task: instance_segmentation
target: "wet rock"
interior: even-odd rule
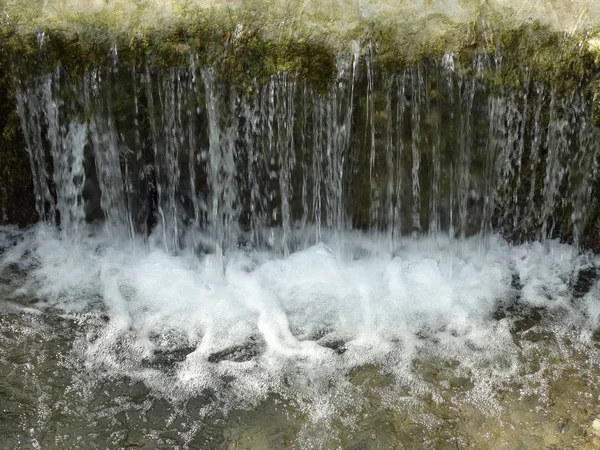
[[[346,341],[341,339],[333,339],[329,340],[325,338],[318,341],[317,343],[323,347],[328,348],[332,350],[339,355],[344,354],[347,350]]]
[[[199,394],[195,395],[189,399],[186,403],[185,408],[187,414],[189,418],[193,420],[197,420],[203,416],[203,412],[205,408],[217,400],[217,396],[215,391],[210,388],[204,388]]]
[[[366,441],[362,441],[355,444],[350,448],[353,450],[367,450],[370,448],[368,443]]]
[[[467,391],[473,389],[474,383],[471,378],[463,377],[456,377],[449,380],[449,384],[452,389],[456,391]]]
[[[506,299],[499,301],[491,316],[496,320],[510,319],[514,320],[512,329],[514,333],[520,333],[528,330],[540,323],[543,319],[546,308],[542,307],[534,307],[524,303],[521,300],[521,292],[523,284],[518,273],[514,272],[512,275],[511,286],[513,290]]]
[[[522,307],[519,302],[521,298],[521,291],[523,287],[519,274],[516,272],[512,272],[511,287],[513,290],[509,297],[499,302],[492,315],[494,319],[499,321],[508,317],[512,317],[516,314],[518,314]]]
[[[392,385],[394,383],[395,379],[394,375],[383,371],[379,366],[372,364],[363,364],[365,365],[355,367],[351,369],[348,375],[348,378],[351,383],[356,386],[368,386],[372,388],[377,387],[384,387]]]
[[[523,284],[520,278],[520,276],[517,272],[513,272],[512,274],[511,283],[511,287],[517,292],[521,291],[523,287]]]
[[[142,362],[149,367],[161,370],[172,368],[177,364],[185,360],[188,355],[197,349],[191,346],[184,346],[171,349],[159,349],[154,351],[153,358],[152,360],[146,360]]]
[[[522,336],[526,341],[534,343],[535,342],[541,342],[548,341],[552,339],[552,335],[550,332],[540,331],[533,332],[532,330],[525,330],[526,332]]]
[[[600,277],[599,271],[597,267],[590,267],[582,269],[578,272],[576,280],[573,286],[573,298],[580,298],[586,295],[592,288]]]
[[[507,318],[514,320],[512,331],[515,333],[520,333],[528,330],[541,322],[544,318],[543,314],[546,308],[540,307],[531,307],[514,300],[506,303],[501,303],[493,313],[493,318],[496,320],[501,320]]]
[[[151,429],[158,430],[164,430],[168,425],[175,411],[172,404],[167,400],[163,398],[151,398],[151,407],[146,410],[146,426]]]
[[[521,313],[519,318],[514,322],[513,327],[513,331],[517,333],[526,331],[530,329],[541,322],[543,318],[542,313],[546,308],[535,307],[527,308]]]
[[[133,383],[129,387],[129,396],[132,402],[136,404],[142,404],[150,393],[150,389],[142,382],[138,381]]]
[[[566,417],[562,417],[558,420],[557,427],[558,431],[562,434],[569,433],[567,432],[572,432],[574,425],[573,421]]]
[[[208,361],[212,363],[216,363],[227,360],[237,362],[243,362],[251,360],[261,354],[264,350],[264,343],[257,337],[251,337],[247,342],[241,345],[232,346],[209,355]]]

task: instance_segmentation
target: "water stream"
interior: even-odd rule
[[[18,107],[30,154],[39,216],[69,233],[85,221],[101,220],[107,231],[125,236],[157,234],[168,252],[176,254],[203,236],[224,251],[242,243],[263,249],[265,245],[285,252],[319,242],[321,230],[378,230],[393,240],[405,235],[462,237],[499,232],[513,241],[560,237],[577,245],[586,222],[596,163],[598,131],[591,124],[591,100],[575,92],[561,95],[546,86],[532,82],[518,89],[493,87],[484,79],[498,69],[501,59],[479,54],[470,68],[459,68],[451,55],[387,77],[374,74],[368,59],[357,52],[339,59],[337,78],[326,93],[317,93],[290,74],[276,75],[263,86],[255,85],[244,96],[236,92],[210,68],[199,68],[193,56],[189,66],[153,73],[146,69],[96,69],[77,81],[57,71],[53,74],[24,82],[18,96]],[[309,223],[317,226],[309,242],[292,243],[292,230]]]
[[[211,67],[200,67],[193,55],[188,66],[161,70],[120,67],[116,51],[113,67],[95,69],[78,79],[60,71],[21,82],[17,106],[29,153],[40,223],[28,230],[0,227],[0,374],[0,392],[7,400],[0,429],[14,448],[479,448],[493,442],[496,448],[547,448],[574,443],[576,449],[594,442],[588,425],[599,414],[598,257],[579,250],[579,241],[588,222],[600,133],[591,123],[591,100],[577,93],[562,94],[533,80],[520,88],[494,87],[486,78],[500,68],[501,56],[478,55],[469,67],[461,67],[452,54],[393,75],[380,75],[359,49],[338,59],[336,78],[325,92],[316,92],[293,74],[283,73],[238,93]]]

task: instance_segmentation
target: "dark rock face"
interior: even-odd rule
[[[208,358],[208,362],[217,363],[225,360],[237,362],[242,362],[249,361],[260,354],[263,353],[266,347],[265,344],[260,337],[254,336],[243,345],[235,346],[224,349],[211,354]]]
[[[23,226],[33,223],[38,219],[35,210],[35,201],[29,159],[15,107],[16,102],[14,97],[15,87],[10,68],[8,49],[0,43],[0,224],[7,223]]]

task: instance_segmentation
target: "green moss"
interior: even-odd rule
[[[514,30],[508,30],[501,33],[496,44],[505,56],[501,76],[502,80],[507,84],[516,86],[521,84],[524,66],[528,69],[530,77],[556,87],[563,92],[571,91],[580,87],[588,81],[593,69],[593,64],[589,53],[580,51],[579,36],[568,36],[553,32],[537,23],[522,26]]]
[[[198,55],[201,64],[215,66],[223,79],[244,92],[251,91],[251,86],[281,71],[293,72],[320,91],[325,90],[333,76],[336,53],[349,50],[351,41],[362,42],[362,53],[373,53],[375,67],[384,74],[395,73],[429,58],[439,60],[444,53],[453,52],[467,71],[476,52],[503,55],[501,72],[486,74],[495,86],[522,86],[525,78],[545,82],[562,93],[586,87],[598,72],[600,63],[600,33],[580,32],[568,35],[537,22],[517,23],[511,10],[492,9],[487,2],[478,2],[469,22],[461,23],[439,12],[418,16],[359,19],[345,30],[335,31],[332,17],[340,12],[323,15],[317,23],[316,12],[284,8],[247,1],[240,8],[232,9],[227,7],[199,8],[186,1],[176,1],[170,14],[163,17],[145,2],[132,1],[129,9],[120,1],[112,7],[90,12],[66,10],[54,15],[45,14],[40,1],[30,7],[12,10],[0,33],[1,44],[12,56],[14,70],[20,74],[49,72],[58,64],[73,74],[84,73],[93,67],[111,64],[111,47],[118,47],[120,64],[161,68],[186,65],[192,52]],[[39,37],[43,35],[45,44],[41,47]]]

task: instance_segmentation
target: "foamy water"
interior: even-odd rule
[[[359,233],[339,235],[285,257],[264,251],[238,250],[222,255],[168,255],[164,250],[137,243],[112,241],[92,232],[67,241],[54,230],[41,226],[22,233],[5,227],[0,234],[0,274],[5,286],[2,296],[17,303],[33,297],[37,300],[27,305],[38,310],[50,310],[80,322],[87,331],[76,338],[70,357],[80,361],[93,378],[124,376],[144,382],[155,393],[179,400],[210,390],[223,408],[251,407],[274,393],[293,399],[317,419],[355,401],[348,375],[371,364],[394,376],[396,385],[408,386],[416,392],[427,392],[427,385],[415,369],[415,363],[427,357],[453,361],[455,374],[472,377],[474,384],[468,395],[471,401],[492,412],[496,406],[492,393],[518,373],[520,348],[511,333],[520,314],[498,316],[498,311],[518,305],[516,310],[541,309],[547,319],[544,325],[586,346],[598,324],[600,310],[594,290],[582,299],[573,299],[573,287],[580,269],[599,262],[597,257],[576,254],[571,246],[550,242],[512,246],[496,236],[488,240],[404,239],[393,249],[384,238]]]

